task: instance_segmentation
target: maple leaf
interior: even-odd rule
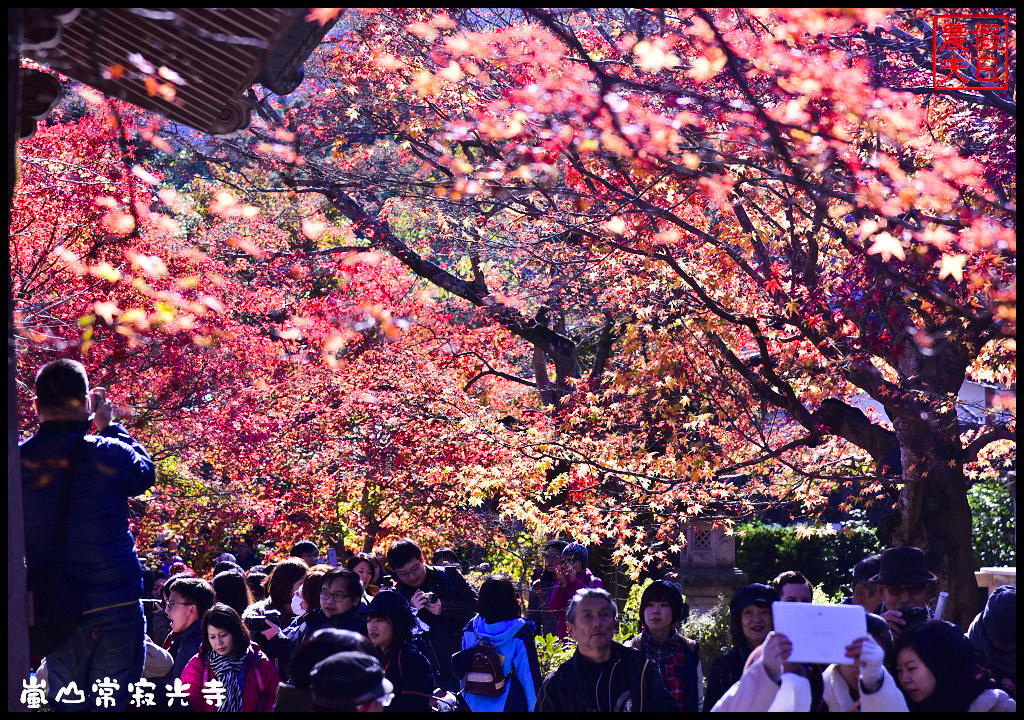
[[[305,18],[305,22],[318,22],[322,27],[338,18],[343,8],[312,8],[310,12]]]
[[[963,282],[963,271],[968,258],[967,254],[947,255],[944,254],[936,264],[940,267],[939,278],[943,279],[951,275],[958,282]]]
[[[881,232],[874,237],[873,243],[867,251],[868,255],[880,254],[884,262],[888,262],[894,256],[901,260],[905,260],[905,254],[904,249],[900,241],[888,232]]]

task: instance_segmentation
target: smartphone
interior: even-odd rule
[[[338,567],[338,561],[337,550],[334,548],[327,548],[327,564],[333,567]]]

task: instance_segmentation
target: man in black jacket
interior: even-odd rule
[[[440,686],[454,692],[459,690],[459,681],[452,672],[451,655],[461,649],[462,631],[476,613],[477,594],[455,566],[435,567],[425,565],[421,549],[412,539],[403,538],[392,545],[387,554],[387,558],[396,578],[396,588],[418,612],[419,619],[427,626],[433,657],[429,658],[437,673]]]
[[[537,696],[536,712],[678,712],[678,706],[666,689],[655,663],[637,651],[613,642],[617,611],[614,599],[603,589],[586,588],[580,590],[570,602],[567,611],[568,634],[577,642],[577,652],[548,676]]]
[[[269,620],[265,621],[269,628],[261,632],[279,660],[282,678],[289,679],[291,659],[299,645],[320,629],[329,627],[367,635],[366,621],[360,612],[363,590],[359,576],[354,572],[342,567],[335,567],[324,574],[319,596],[321,607],[296,618],[287,628],[281,628]]]

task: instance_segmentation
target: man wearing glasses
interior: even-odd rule
[[[908,626],[927,619],[931,614],[926,605],[931,585],[936,580],[936,576],[928,570],[923,550],[915,547],[907,546],[888,549],[881,554],[879,573],[869,581],[881,585],[883,603],[878,612],[886,621],[895,637],[899,636]]]
[[[343,567],[335,567],[324,574],[319,598],[321,607],[297,618],[286,628],[282,629],[270,621],[266,621],[269,627],[263,633],[278,658],[282,658],[281,666],[285,674],[290,663],[289,659],[299,644],[322,628],[334,628],[352,631],[367,636],[366,621],[359,613],[363,590],[358,574]]]
[[[431,654],[429,658],[437,674],[439,683],[444,689],[454,692],[459,691],[459,683],[451,670],[451,655],[460,649],[463,629],[476,613],[477,595],[456,566],[436,567],[425,565],[421,549],[412,539],[404,538],[392,544],[386,556],[396,579],[396,588],[418,612],[418,616],[428,628]]]
[[[163,678],[155,681],[157,695],[163,700],[165,688],[181,677],[183,670],[193,656],[199,652],[202,639],[202,616],[215,604],[215,593],[211,584],[202,578],[188,577],[177,577],[166,587],[167,599],[165,611],[170,623],[171,633],[165,642],[165,647],[175,660],[169,674]],[[180,705],[170,705],[171,709],[184,710]],[[162,707],[169,706],[165,701],[156,703]]]

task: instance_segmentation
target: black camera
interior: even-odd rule
[[[437,595],[433,592],[425,592],[424,595],[426,599],[428,604],[434,604],[437,600]]]
[[[905,622],[904,631],[915,625],[925,621],[929,619],[930,615],[928,608],[922,607],[914,607],[901,610],[901,617]]]

